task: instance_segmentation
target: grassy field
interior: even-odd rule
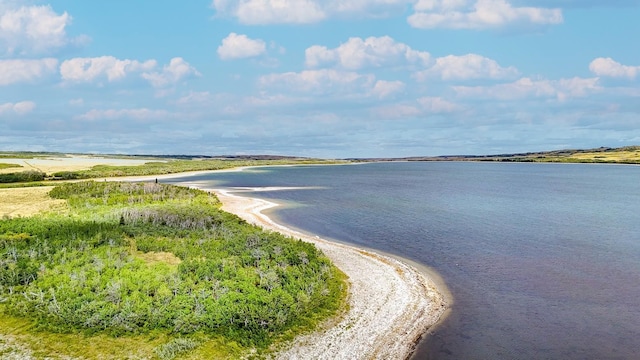
[[[25,154],[21,157],[11,158],[5,158],[1,159],[0,169],[0,173],[6,173],[18,171],[32,170],[43,172],[49,175],[61,171],[77,171],[88,170],[97,165],[124,166],[134,166],[141,165],[152,160],[146,159],[129,159],[109,158],[77,155],[75,156],[64,156],[60,153],[58,156],[27,158]],[[3,169],[2,164],[9,165]]]
[[[618,163],[640,163],[640,147],[628,147],[630,148],[613,149],[611,150],[575,152],[563,156],[549,157],[549,161],[570,161],[575,160],[575,162],[595,162]]]

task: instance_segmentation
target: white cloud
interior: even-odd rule
[[[543,98],[556,98],[561,101],[575,97],[581,97],[602,90],[598,83],[598,78],[582,78],[574,77],[574,78],[555,80],[533,80],[530,78],[523,78],[511,83],[501,84],[490,86],[456,86],[452,88],[461,96],[476,98],[489,98],[501,100],[515,100],[534,97]]]
[[[251,25],[259,25],[279,23],[298,24],[316,23],[332,17],[354,17],[359,18],[386,17],[392,14],[402,14],[407,6],[412,4],[416,0],[213,0],[212,5],[218,15],[222,15],[236,17],[240,23]]]
[[[22,102],[12,103],[8,103],[0,104],[0,115],[11,114],[24,115],[31,112],[35,109],[36,105],[33,101],[23,101]]]
[[[146,72],[142,74],[142,77],[150,82],[153,87],[164,87],[173,85],[186,78],[192,76],[200,76],[201,74],[193,67],[181,57],[172,58],[169,64],[164,66],[162,72]]]
[[[28,60],[0,60],[0,86],[23,82],[30,82],[56,72],[58,63],[57,59],[51,58],[44,58],[46,59]]]
[[[557,8],[530,7],[513,6],[508,0],[213,0],[212,5],[218,15],[236,17],[240,23],[250,25],[261,25],[278,23],[299,24],[315,23],[332,18],[388,17],[392,14],[400,14],[409,6],[413,6],[415,13],[408,18],[409,25],[418,28],[432,28],[441,27],[459,29],[477,29],[498,28],[511,25],[546,25],[562,23],[563,19],[561,10]]]
[[[1,51],[10,54],[21,54],[44,53],[52,51],[66,46],[70,44],[86,41],[86,35],[75,39],[68,39],[66,33],[66,28],[71,22],[72,18],[68,13],[58,14],[49,6],[24,6],[17,8],[0,4],[0,45],[7,47]]]
[[[121,60],[111,56],[101,56],[103,57],[85,58],[74,58],[63,62],[60,66],[60,73],[63,81],[69,83],[93,82],[106,80],[109,82],[113,82],[125,79],[132,74],[138,74],[153,86],[158,88],[172,85],[189,76],[200,76],[200,73],[183,59],[179,57],[173,58],[168,65],[165,65],[161,71],[154,71],[158,65],[156,60],[148,60],[143,62],[129,59]]]
[[[152,70],[157,64],[155,60],[150,60],[143,62],[128,59],[120,60],[111,56],[101,56],[103,57],[85,58],[74,58],[63,62],[60,67],[61,76],[64,81],[71,82],[90,82],[105,78],[110,82],[121,80],[131,73]]]
[[[372,95],[379,98],[386,98],[390,96],[401,91],[405,89],[405,84],[401,81],[390,81],[380,80],[376,82],[371,91]]]
[[[229,15],[237,17],[241,23],[251,25],[261,25],[277,23],[289,23],[293,24],[314,23],[325,19],[326,15],[319,4],[311,0],[242,0],[238,1],[230,0],[214,0],[212,6],[217,13]]]
[[[292,93],[299,92],[322,93],[340,93],[349,92],[370,91],[375,81],[374,75],[363,75],[353,72],[338,71],[331,69],[321,69],[319,70],[308,70],[297,73],[293,72],[266,75],[261,77],[258,82],[261,87],[280,88]]]
[[[170,113],[164,110],[153,110],[146,108],[138,108],[136,109],[112,109],[102,110],[94,109],[75,117],[76,119],[89,121],[106,120],[129,119],[146,121],[151,120],[165,119],[170,116]]]
[[[460,80],[483,79],[499,79],[512,78],[518,75],[518,70],[513,67],[502,67],[494,60],[475,54],[466,54],[468,55],[458,56],[451,55],[443,57],[437,58],[433,66],[425,70],[415,73],[414,76],[418,81],[423,81],[430,77],[438,77],[444,80]]]
[[[408,21],[411,26],[424,29],[439,28],[464,29],[482,29],[499,28],[512,25],[549,25],[558,24],[563,22],[562,10],[555,8],[521,7],[515,7],[505,0],[478,0],[474,2],[470,0],[419,0],[414,6],[415,14],[409,16]]]
[[[634,79],[640,72],[640,66],[631,66],[623,65],[617,62],[611,58],[604,58],[600,57],[602,58],[597,58],[592,61],[589,66],[590,71],[596,75],[601,76]]]
[[[389,36],[371,37],[364,39],[357,37],[352,37],[345,43],[334,49],[316,45],[308,48],[305,52],[306,58],[306,65],[309,67],[318,67],[327,64],[337,64],[346,69],[355,70],[367,67],[374,67],[391,66],[409,63],[417,63],[421,65],[426,65],[429,61],[431,55],[427,52],[423,52],[414,50],[406,44],[397,42]]]
[[[258,39],[254,40],[249,38],[245,35],[239,35],[235,33],[230,33],[226,38],[222,40],[222,44],[218,47],[217,52],[219,56],[222,60],[228,60],[246,58],[258,56],[266,52],[266,43],[262,40]]]

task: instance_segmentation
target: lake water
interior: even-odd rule
[[[359,165],[257,168],[235,173],[220,173],[170,180],[174,182],[188,182],[203,187],[311,187],[307,189],[251,193],[251,195],[287,204],[270,215],[283,223],[325,237],[394,254],[428,266],[440,274],[454,298],[451,314],[419,347],[414,359],[640,359],[640,167],[631,166],[560,164],[429,162],[425,163],[379,163]]]

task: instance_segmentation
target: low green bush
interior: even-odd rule
[[[33,171],[29,171],[17,172],[12,173],[0,174],[0,183],[7,183],[26,182],[41,181],[45,179],[46,175],[45,173],[38,171]]]

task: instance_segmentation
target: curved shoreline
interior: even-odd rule
[[[330,258],[333,263],[349,277],[349,310],[340,318],[338,323],[329,321],[317,331],[297,337],[286,348],[275,355],[275,359],[405,359],[411,357],[417,343],[426,332],[440,321],[448,307],[447,301],[433,280],[415,268],[393,257],[312,236],[277,223],[262,212],[279,205],[269,201],[230,194],[233,190],[203,189],[213,191],[223,204],[222,209],[235,214],[247,221],[261,227],[313,243]]]

